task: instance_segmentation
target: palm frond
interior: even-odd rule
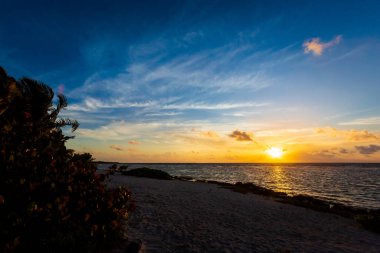
[[[58,99],[57,110],[59,111],[64,108],[67,107],[68,103],[67,104],[67,99],[63,94],[59,94],[57,95],[59,100]]]
[[[55,123],[55,127],[57,128],[61,128],[67,126],[71,126],[71,131],[74,132],[79,126],[79,125],[78,121],[66,118],[59,118]]]

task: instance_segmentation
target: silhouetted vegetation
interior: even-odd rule
[[[110,175],[114,175],[116,172],[121,173],[122,173],[128,169],[128,166],[127,165],[123,165],[118,167],[119,166],[115,163],[106,170]]]
[[[119,167],[118,170],[120,172],[125,172],[128,168],[128,166],[127,165],[123,165]]]
[[[145,177],[158,179],[167,180],[173,179],[171,178],[173,177],[166,172],[159,170],[142,167],[144,168],[139,168],[123,171],[120,173],[123,175],[133,176],[140,177]]]
[[[96,174],[96,167],[93,162],[90,154],[77,154],[65,147],[65,141],[73,137],[65,136],[62,131],[63,126],[71,126],[72,132],[79,126],[78,122],[68,119],[64,119],[57,117],[61,110],[67,106],[66,98],[58,93],[58,103],[53,107],[54,92],[48,86],[34,80],[24,78],[18,81],[8,76],[4,70],[0,67],[0,227],[0,252],[94,252],[122,237],[123,233],[121,222],[128,215],[130,194],[125,188],[109,189],[105,186],[104,181],[107,175]]]

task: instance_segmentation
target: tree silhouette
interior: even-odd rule
[[[96,174],[96,169],[90,154],[77,154],[65,147],[65,142],[72,137],[63,135],[62,127],[70,126],[73,132],[80,126],[77,121],[69,119],[59,118],[60,111],[67,106],[67,100],[62,94],[58,94],[58,101],[54,107],[53,103],[54,93],[51,88],[40,82],[27,78],[23,78],[18,81],[11,77],[0,66],[0,247],[0,251],[9,252],[22,252],[33,249],[42,252],[93,252],[107,244],[122,237],[123,229],[120,223],[129,211],[130,193],[124,188],[108,189],[104,182],[104,176]]]

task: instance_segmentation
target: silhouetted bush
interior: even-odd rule
[[[114,175],[118,168],[117,164],[113,164],[113,165],[109,167],[106,171],[111,175]]]
[[[144,167],[142,168],[138,168],[125,171],[122,172],[122,175],[134,176],[139,177],[146,177],[151,178],[169,180],[173,177],[166,172],[159,170],[146,168]]]
[[[119,167],[118,166],[117,164],[113,164],[113,165],[107,168],[106,170],[110,175],[114,175],[116,171],[117,172],[122,173],[122,172],[127,170],[128,168],[128,166],[127,165],[123,165]]]
[[[24,78],[18,81],[8,76],[4,70],[0,67],[0,248],[0,252],[94,252],[122,237],[123,231],[120,222],[128,215],[130,194],[125,188],[109,189],[104,184],[105,175],[96,174],[96,169],[90,154],[77,154],[65,147],[65,141],[71,138],[62,134],[62,127],[70,125],[73,131],[80,125],[74,120],[57,118],[60,110],[67,106],[66,98],[59,93],[56,108],[52,103],[54,93],[48,86],[33,80]]]
[[[118,170],[120,172],[122,172],[127,171],[128,167],[127,165],[123,165],[119,167]]]

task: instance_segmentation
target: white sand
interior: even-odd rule
[[[172,181],[130,177],[117,175],[111,178],[114,184],[127,186],[132,192],[137,205],[136,210],[129,216],[128,233],[134,238],[142,239],[146,252],[312,252],[380,252],[380,235],[362,229],[356,222],[336,215],[318,212],[300,207],[279,203],[265,197],[252,194],[243,194],[224,189],[212,184],[178,181]]]

